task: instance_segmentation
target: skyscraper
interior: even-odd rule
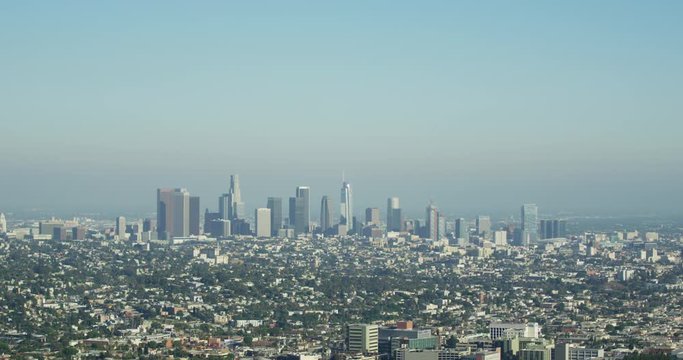
[[[424,235],[428,238],[434,240],[439,240],[439,223],[438,225],[439,216],[438,209],[431,203],[426,209],[426,231]]]
[[[477,234],[482,237],[487,238],[490,236],[491,230],[491,221],[489,216],[479,215],[476,219]]]
[[[297,200],[296,196],[294,197],[290,197],[289,200],[288,219],[288,223],[290,228],[295,229],[296,227],[296,200]]]
[[[328,196],[323,196],[321,200],[320,221],[321,230],[323,233],[329,230],[332,226],[332,208],[331,203]]]
[[[439,240],[445,237],[446,235],[446,220],[445,216],[440,213],[439,212],[438,221],[438,232]]]
[[[457,220],[456,218],[455,233],[456,239],[462,239],[463,242],[466,243],[469,241],[469,231],[468,226],[465,219],[463,218],[458,218]]]
[[[283,219],[282,198],[278,197],[269,197],[267,201],[267,207],[271,212],[271,236],[277,236],[278,232],[282,227]]]
[[[157,219],[153,219],[147,218],[143,220],[143,232],[156,232],[157,230]]]
[[[540,239],[560,238],[567,236],[566,229],[566,220],[551,219],[553,220],[540,220],[540,231],[539,235]]]
[[[157,190],[157,230],[159,235],[159,239],[167,240],[173,237],[185,237],[189,235],[189,201],[190,193],[185,189],[180,188],[172,189],[166,188]]]
[[[387,231],[401,231],[403,227],[402,224],[403,221],[398,197],[392,197],[387,199]]]
[[[223,219],[227,220],[231,219],[229,217],[232,213],[232,207],[231,196],[227,193],[223,193],[219,198],[219,210],[220,218]]]
[[[116,218],[115,225],[115,235],[118,236],[120,240],[125,240],[126,221],[125,217],[121,216],[120,216]]]
[[[352,197],[352,193],[350,184],[344,181],[341,189],[341,194],[340,207],[341,211],[340,216],[340,225],[345,225],[347,230],[351,230],[353,227],[353,216]]]
[[[228,216],[230,220],[237,219],[245,219],[245,205],[241,197],[241,193],[238,175],[230,175],[230,186],[228,194],[231,207],[228,210]]]
[[[189,199],[189,235],[200,235],[200,198],[197,196],[191,196]]]
[[[255,210],[255,215],[256,227],[255,231],[256,237],[262,238],[265,237],[270,237],[272,233],[271,224],[271,210],[268,208],[259,208]]]
[[[220,236],[222,232],[217,226],[213,226],[216,224],[215,221],[222,219],[219,212],[210,212],[206,208],[204,215],[204,227],[203,232],[206,234],[210,234],[215,237]]]
[[[0,233],[4,233],[8,232],[6,219],[4,213],[0,213]]]
[[[379,226],[380,224],[380,209],[378,208],[367,208],[366,210],[365,217],[365,221],[367,225],[374,225]]]
[[[188,191],[184,189],[173,193],[173,221],[172,236],[177,237],[185,237],[189,236],[189,221],[190,215],[189,201],[190,195]]]
[[[299,186],[296,190],[296,197],[294,203],[294,213],[295,219],[294,223],[295,227],[295,233],[297,234],[308,233],[310,224],[310,188],[307,186]],[[290,198],[290,206],[293,204]],[[291,214],[291,207],[290,212]]]
[[[539,238],[538,229],[539,225],[538,220],[538,207],[534,204],[525,204],[521,206],[522,238],[522,245],[529,245],[535,243]]]

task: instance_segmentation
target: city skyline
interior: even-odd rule
[[[267,189],[252,190],[247,192],[247,201],[242,201],[240,186],[241,180],[237,180],[237,190],[239,202],[235,201],[229,206],[231,199],[230,188],[233,184],[232,176],[242,176],[235,174],[220,177],[228,179],[228,189],[223,185],[224,181],[215,181],[223,189],[216,189],[217,193],[198,193],[192,190],[194,201],[198,198],[202,199],[200,209],[202,213],[206,210],[221,212],[221,202],[225,202],[226,218],[233,217],[239,207],[240,218],[251,219],[255,209],[267,207],[268,201],[271,197],[286,199],[290,198],[286,190],[282,193],[276,193]],[[45,216],[67,217],[82,215],[100,215],[104,217],[123,215],[137,217],[144,217],[155,213],[153,208],[147,204],[138,208],[115,208],[110,206],[99,209],[86,208],[34,207],[14,208],[5,206],[2,210],[6,213],[18,212],[22,214],[39,213]],[[481,206],[462,207],[458,205],[457,199],[441,199],[437,201],[440,213],[449,217],[475,217],[484,214],[500,218],[509,217],[519,217],[519,205],[532,202],[518,196],[489,207]],[[543,210],[542,215],[546,217],[559,216],[676,216],[680,214],[676,211],[671,212],[651,210],[643,210],[639,207],[624,208],[620,211],[609,211],[605,209],[561,207],[552,202],[540,204]],[[409,206],[400,206],[400,217],[422,218],[424,214],[424,203],[435,200],[433,196],[422,198],[408,194],[399,196],[402,205],[409,202]],[[360,205],[356,208],[354,204],[353,215],[362,219],[366,208],[382,207],[392,196],[381,194],[368,194],[361,189],[361,194],[370,196],[366,198],[357,198],[354,184],[354,203],[360,200]],[[336,191],[319,190],[315,187],[296,185],[295,188],[302,187],[307,189],[310,203],[307,212],[311,220],[319,221],[319,201],[329,193],[339,192],[339,185]],[[188,186],[166,186],[170,189],[192,189]],[[332,220],[336,222],[341,214],[340,208],[331,213],[337,216]],[[382,209],[382,218],[387,221],[387,208]],[[343,181],[342,186],[342,195],[345,185],[351,186],[350,182]],[[323,189],[335,189],[326,183]],[[275,188],[281,189],[281,185],[273,184]],[[283,206],[288,206],[286,201]]]
[[[0,319],[0,359],[96,359],[367,360],[683,360],[683,103],[680,99],[683,80],[683,0],[629,1],[370,1],[110,1],[64,0],[0,2]]]

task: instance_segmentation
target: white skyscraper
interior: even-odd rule
[[[3,233],[8,232],[6,219],[4,213],[0,213],[0,233]]]
[[[350,230],[353,226],[353,216],[352,197],[352,193],[350,184],[344,181],[341,190],[341,203],[340,210],[341,208],[340,219],[340,225],[345,225],[347,230]]]
[[[272,232],[271,225],[271,209],[267,208],[259,208],[255,210],[256,232],[256,237],[262,238],[263,237],[270,237]]]
[[[241,198],[241,194],[239,180],[239,175],[230,175],[230,186],[228,195],[231,207],[228,210],[228,217],[230,220],[235,219],[245,219],[245,205]]]

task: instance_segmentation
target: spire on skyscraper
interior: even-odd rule
[[[346,225],[347,230],[353,228],[353,217],[352,196],[351,185],[345,181],[343,181],[341,192],[341,202],[340,209],[341,207],[340,222],[341,225]]]

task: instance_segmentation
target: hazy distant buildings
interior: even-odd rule
[[[190,230],[190,193],[185,189],[181,188],[171,189],[166,188],[157,190],[157,230],[159,235],[159,239],[167,240],[173,237],[185,237],[189,236]]]
[[[467,244],[469,241],[469,230],[468,225],[465,219],[463,218],[458,218],[457,220],[456,218],[455,229],[455,237],[461,245],[462,244]]]
[[[438,221],[438,234],[439,240],[443,239],[446,235],[446,226],[447,224],[445,216],[439,212]]]
[[[440,240],[439,227],[439,213],[437,208],[431,203],[426,209],[426,226],[425,237],[434,240]]]
[[[86,230],[85,228],[80,226],[77,226],[72,228],[72,239],[75,240],[84,240],[86,236]]]
[[[53,230],[54,228],[63,226],[64,224],[63,222],[59,221],[52,219],[54,220],[43,221],[39,222],[39,233],[42,235],[53,235]]]
[[[261,238],[270,237],[272,233],[271,222],[271,210],[268,208],[259,208],[255,210],[255,236]]]
[[[200,198],[197,196],[191,196],[189,199],[189,235],[200,235]]]
[[[204,215],[204,233],[208,233],[216,237],[222,235],[222,230],[217,226],[219,226],[216,222],[217,220],[222,219],[219,212],[210,212],[206,208]]]
[[[8,232],[7,224],[6,219],[4,213],[0,213],[0,233],[4,233]]]
[[[351,185],[344,180],[341,190],[340,195],[340,209],[341,211],[340,216],[340,220],[339,224],[345,226],[347,231],[351,230],[354,226],[353,221],[353,217],[352,194]]]
[[[555,219],[551,220],[540,220],[540,239],[562,238],[567,236],[566,220],[560,220]]]
[[[126,221],[125,217],[121,216],[120,216],[116,218],[115,223],[115,235],[121,240],[125,240],[126,236]]]
[[[489,216],[478,215],[476,219],[476,222],[477,234],[485,238],[489,238],[491,234],[491,221]]]
[[[229,219],[229,217],[232,213],[231,207],[232,208],[231,198],[229,194],[227,193],[223,193],[219,198],[219,209],[218,213],[219,213],[221,219]]]
[[[367,225],[372,225],[379,226],[380,224],[380,209],[378,208],[367,208],[365,212],[365,221]]]
[[[215,237],[226,237],[232,235],[232,221],[220,218],[217,218],[210,221],[210,226],[209,224],[210,230],[211,235]]]
[[[321,199],[320,218],[320,224],[321,232],[325,233],[329,231],[333,227],[332,220],[332,206],[331,202],[327,196],[323,196]]]
[[[522,245],[527,245],[531,244],[535,242],[539,239],[538,229],[539,225],[538,218],[538,207],[534,204],[524,204],[521,208],[522,240],[521,238]]]
[[[56,241],[63,241],[68,240],[67,235],[67,230],[65,227],[61,226],[57,226],[53,228],[52,239]]]
[[[239,179],[239,175],[230,175],[230,184],[229,191],[227,194],[228,200],[230,207],[227,208],[227,219],[231,220],[238,219],[245,219],[245,204],[242,200]]]
[[[271,215],[271,236],[277,236],[279,231],[282,227],[283,219],[282,198],[278,197],[269,197],[267,201],[267,208],[270,209]]]
[[[494,244],[497,246],[503,246],[507,245],[507,238],[508,236],[507,231],[504,230],[494,231]]]
[[[157,230],[157,220],[155,219],[146,218],[143,222],[143,232],[156,232]]]
[[[296,235],[308,233],[310,225],[310,188],[307,186],[299,186],[296,190],[296,197],[290,198],[290,206],[289,210],[290,218],[290,222],[294,229]]]
[[[398,197],[392,197],[387,199],[387,231],[399,231],[403,230],[403,222],[400,205]]]

